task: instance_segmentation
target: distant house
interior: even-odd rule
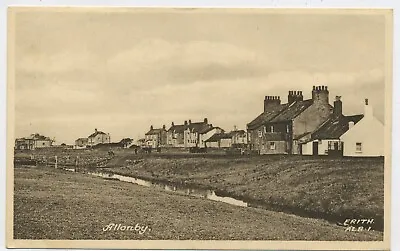
[[[333,114],[320,126],[313,132],[305,135],[298,139],[299,145],[299,153],[303,155],[320,155],[343,156],[344,143],[340,139],[343,134],[344,134],[362,119],[364,115],[357,115],[347,116],[343,115],[342,110],[342,102],[339,96],[337,96],[334,102],[334,107]]]
[[[235,127],[233,131],[229,132],[230,136],[231,134],[232,147],[235,148],[243,148],[247,146],[247,134],[245,130],[239,130]]]
[[[288,98],[288,103],[282,104],[279,96],[266,96],[264,102],[264,112],[247,125],[248,133],[248,141],[250,150],[256,150],[261,154],[298,154],[298,139],[304,135],[313,131],[324,122],[331,115],[333,108],[329,103],[329,92],[327,86],[314,86],[312,92],[312,98],[307,100],[303,100],[303,96],[301,91],[289,91]]]
[[[162,128],[159,128],[155,129],[151,124],[150,129],[145,135],[146,146],[152,148],[157,148],[163,146],[165,146],[167,142],[167,132],[164,124]]]
[[[140,147],[146,147],[146,139],[145,138],[141,138],[137,140],[137,145]]]
[[[88,144],[88,138],[77,138],[79,139],[75,140],[75,148],[86,148]]]
[[[229,133],[221,132],[222,133],[217,133],[215,134],[205,141],[205,143],[207,148],[230,148],[232,145],[232,138],[230,134]]]
[[[110,135],[101,131],[99,131],[96,129],[95,128],[95,132],[88,136],[88,145],[90,146],[94,146],[98,144],[104,144],[109,143],[111,142]]]
[[[172,147],[184,147],[185,145],[184,137],[185,125],[183,124],[179,125],[175,125],[174,122],[172,122],[170,127],[167,132],[167,146]]]
[[[31,134],[29,137],[19,138],[15,140],[15,149],[23,150],[27,149],[28,150],[32,150],[38,148],[40,148],[51,147],[53,143],[53,140],[48,137],[46,137],[37,133],[35,134]]]
[[[205,128],[201,131],[199,131],[199,136],[198,147],[203,148],[207,147],[206,146],[206,141],[214,135],[217,134],[224,132],[225,131],[221,128],[219,127],[215,127],[211,126],[213,127],[207,127]]]
[[[200,133],[209,128],[212,128],[212,124],[208,124],[208,119],[206,118],[201,122],[191,122],[191,120],[189,120],[188,124],[185,120],[184,142],[184,146],[187,148],[192,147],[199,147],[200,143],[199,141],[200,139]]]
[[[385,146],[384,147],[385,137],[384,124],[374,117],[372,107],[368,102],[366,98],[364,108],[364,116],[358,123],[353,126],[339,138],[344,144],[343,155],[356,157],[361,156],[369,157],[384,156],[384,152]]]

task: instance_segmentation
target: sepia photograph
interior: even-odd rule
[[[277,247],[336,249],[358,247],[362,249],[387,249],[390,241],[390,207],[392,95],[392,11],[384,9],[340,9],[152,8],[114,8],[10,7],[8,11],[7,162],[7,246],[20,248],[53,247],[198,249],[235,247],[242,249]]]

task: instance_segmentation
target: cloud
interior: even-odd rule
[[[93,69],[96,62],[96,56],[86,50],[82,50],[78,51],[64,51],[54,54],[42,53],[38,51],[32,51],[28,54],[17,54],[16,67],[16,71],[19,71],[29,73],[40,73],[53,74],[67,72],[72,72],[75,70],[84,70]]]
[[[63,141],[70,142],[75,138],[84,136],[94,128],[101,128],[110,133],[115,140],[131,135],[135,137],[145,132],[151,124],[158,127],[172,122],[181,123],[189,118],[195,121],[208,117],[211,123],[229,130],[235,125],[242,128],[262,111],[264,95],[278,95],[285,103],[288,90],[302,90],[306,98],[310,98],[313,85],[329,85],[331,101],[336,94],[343,97],[345,112],[349,114],[362,113],[362,103],[364,98],[369,97],[378,117],[383,117],[384,75],[382,68],[365,68],[358,70],[337,71],[328,67],[324,69],[307,66],[279,68],[283,59],[276,60],[278,52],[269,58],[250,47],[243,47],[229,43],[214,41],[198,41],[176,42],[159,39],[143,39],[134,44],[130,48],[110,57],[96,55],[86,50],[73,50],[53,54],[43,53],[20,55],[17,61],[16,84],[16,105],[17,133],[20,137],[37,131],[47,135],[53,135]],[[286,65],[296,66],[290,62]]]
[[[107,66],[108,74],[114,76],[113,80],[120,83],[124,83],[129,88],[150,88],[167,83],[172,85],[185,84],[189,84],[198,81],[210,81],[228,79],[236,79],[253,77],[267,74],[267,63],[261,61],[254,51],[236,46],[228,43],[204,41],[192,41],[185,43],[172,42],[156,39],[148,39],[140,42],[128,50],[120,53],[114,57],[107,61]]]

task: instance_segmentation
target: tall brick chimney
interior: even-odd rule
[[[174,122],[173,123],[172,121],[171,126],[174,126]]]
[[[326,104],[329,104],[329,94],[328,87],[326,86],[313,86],[312,94],[312,98],[313,102],[318,102]]]
[[[151,125],[150,128],[150,130],[153,130],[153,125]]]
[[[288,103],[290,104],[297,101],[303,101],[303,98],[302,91],[289,91],[288,98]]]
[[[338,117],[342,115],[342,105],[341,96],[336,96],[335,98],[333,111],[333,115],[336,117]]]
[[[278,96],[265,96],[264,103],[264,112],[275,107],[280,105],[281,103],[280,97]]]
[[[207,124],[208,124],[208,119],[206,118],[204,118],[204,123]]]

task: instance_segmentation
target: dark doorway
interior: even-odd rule
[[[328,155],[333,156],[343,156],[343,142],[337,141],[333,142],[328,142]]]
[[[314,156],[318,156],[318,144],[320,143],[316,142],[313,142],[313,154]]]

